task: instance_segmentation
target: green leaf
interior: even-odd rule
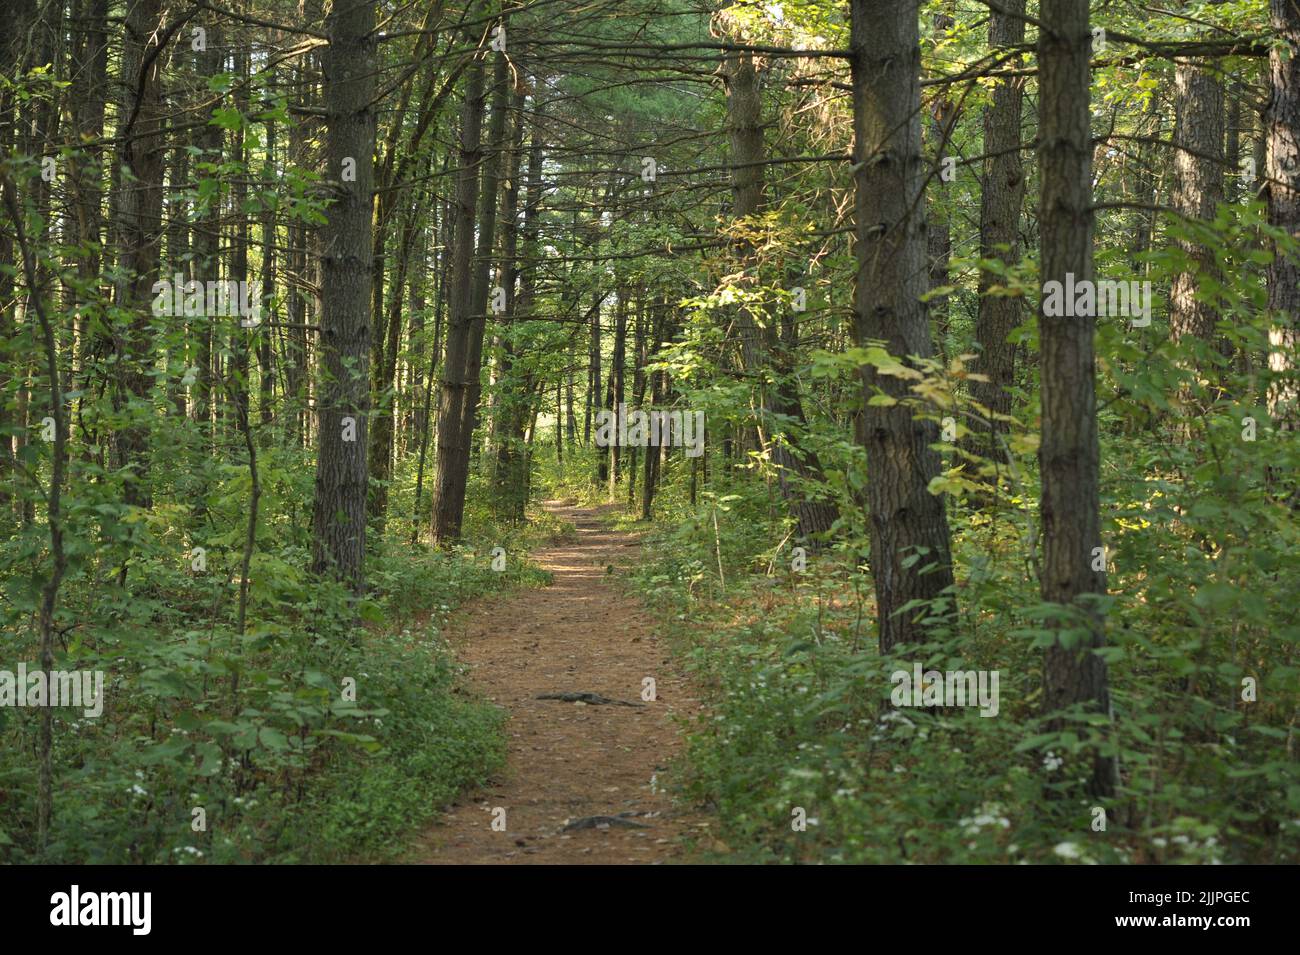
[[[290,748],[288,738],[284,733],[269,727],[262,727],[258,734],[260,743],[273,752],[284,752]]]
[[[156,765],[165,761],[178,759],[188,751],[191,744],[184,738],[177,736],[149,747],[140,755],[140,762],[146,765]]]

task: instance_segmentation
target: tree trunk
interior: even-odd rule
[[[924,170],[921,152],[918,0],[851,0],[851,49],[856,207],[857,271],[854,304],[854,331],[859,347],[882,341],[891,356],[902,363],[933,355],[926,309],[921,299],[927,289],[926,247],[921,198]],[[878,390],[897,402],[891,405],[866,405],[862,422],[868,466],[867,498],[870,511],[870,560],[876,596],[881,651],[926,639],[925,617],[937,611],[952,583],[949,532],[942,498],[929,492],[928,484],[940,472],[940,457],[930,446],[939,439],[934,423],[919,418],[900,400],[909,396],[907,380],[881,374],[870,364],[862,372],[864,397],[869,400]],[[899,610],[914,600],[931,602],[928,607]]]
[[[478,171],[482,156],[480,139],[485,100],[483,59],[477,55],[466,71],[466,83],[460,125],[459,164],[456,181],[455,232],[451,269],[447,284],[448,317],[437,432],[437,455],[432,507],[432,530],[435,541],[450,541],[459,536],[467,469],[463,471],[453,462],[468,458],[469,435],[464,435],[462,411],[468,386],[466,371],[471,329],[471,270],[473,263],[475,228],[474,216],[478,191]]]
[[[106,108],[108,45],[107,26],[108,0],[88,0],[84,30],[76,45],[72,64],[75,76],[72,99],[75,132],[85,143],[77,160],[72,163],[70,171],[75,239],[85,251],[78,260],[78,278],[91,289],[102,279],[100,247],[103,235],[102,192],[103,148],[93,145],[103,136]],[[91,335],[89,313],[78,317],[73,391],[82,391],[82,379],[91,357]],[[4,451],[7,440],[0,440],[0,454]],[[76,403],[79,410],[83,399],[78,398]],[[0,297],[8,298],[0,289]]]
[[[1106,575],[1100,566],[1099,455],[1094,379],[1094,316],[1050,317],[1039,311],[1042,424],[1040,451],[1042,540],[1041,593],[1044,602],[1061,605],[1061,613],[1048,624],[1058,631],[1055,643],[1047,649],[1044,670],[1044,711],[1049,714],[1077,703],[1102,714],[1110,713],[1106,662],[1094,651],[1106,642],[1099,600],[1106,592]],[[1092,280],[1091,144],[1089,98],[1091,41],[1088,0],[1043,0],[1040,15],[1045,25],[1039,35],[1040,127],[1039,161],[1042,180],[1039,216],[1041,235],[1041,275],[1043,281]],[[1114,762],[1096,754],[1087,791],[1100,797],[1114,792]],[[1082,630],[1083,640],[1070,640]]]
[[[627,321],[627,297],[630,290],[623,288],[618,291],[619,298],[616,310],[614,348],[611,360],[610,387],[614,415],[620,415],[625,399],[624,369]],[[620,449],[617,438],[618,426],[616,422],[613,432],[615,438],[610,442],[608,464],[608,498],[610,503],[615,502],[617,485],[620,479]],[[563,410],[560,400],[559,385],[557,381],[557,441],[561,438],[560,422]]]
[[[506,56],[497,53],[494,66],[492,112],[489,130],[489,152],[485,161],[478,208],[479,241],[475,258],[472,288],[470,340],[466,371],[467,388],[462,413],[462,427],[465,433],[465,446],[471,448],[478,419],[478,407],[481,395],[482,357],[491,289],[503,166],[508,149],[507,122],[510,112],[511,94],[509,61]],[[470,462],[467,456],[462,465],[468,475]]]
[[[332,6],[326,20],[329,43],[323,57],[326,122],[326,151],[328,179],[337,183],[337,194],[322,230],[322,284],[321,346],[324,377],[319,390],[319,434],[313,522],[313,572],[331,574],[359,594],[364,587],[367,481],[366,445],[369,385],[373,162],[376,132],[375,100],[377,67],[374,4],[369,0]],[[345,168],[354,173],[355,179],[344,178]]]
[[[195,277],[205,282],[219,279],[220,267],[219,258],[222,192],[221,177],[212,172],[203,172],[201,176],[214,178],[216,187],[207,199],[207,205],[199,219],[192,245]],[[193,405],[195,421],[210,435],[216,394],[214,368],[216,359],[214,320],[203,320],[198,327],[196,390]],[[214,100],[205,124],[197,136],[202,162],[220,164],[224,136],[222,127],[211,121],[221,105],[221,100]],[[206,26],[206,48],[199,56],[199,73],[212,76],[224,71],[224,59],[219,47],[223,38],[215,20]]]
[[[269,428],[272,422],[275,380],[273,362],[273,347],[274,334],[270,325],[277,317],[268,313],[263,316],[263,323],[256,328],[251,337],[256,341],[259,372],[259,420],[263,430],[262,441],[269,441]],[[259,305],[269,304],[275,294],[276,242],[276,218],[274,208],[267,202],[262,219],[260,231],[263,245],[261,255],[260,290],[263,300]],[[275,188],[276,176],[277,127],[273,121],[266,121],[265,156],[266,170],[263,177],[263,188],[269,192]],[[269,90],[274,95],[274,84]]]
[[[439,432],[439,453],[435,491],[434,537],[439,542],[459,539],[470,464],[470,454],[480,392],[482,345],[485,330],[498,199],[497,191],[501,158],[505,143],[505,124],[509,94],[507,58],[496,52],[493,79],[493,99],[489,135],[490,154],[484,163],[482,187],[478,192],[478,245],[469,270],[469,290],[465,305],[463,350],[458,349],[459,369],[453,369],[449,349],[444,381],[456,376],[460,382],[452,402],[440,409]],[[475,129],[474,145],[475,167],[471,173],[476,176],[482,154]],[[484,98],[479,95],[476,125],[481,126]],[[473,242],[474,223],[472,219],[467,227],[467,242]],[[481,79],[482,65],[480,61],[475,68]]]
[[[648,315],[652,306],[647,295],[643,295],[639,302],[634,329],[633,358],[633,408],[642,409],[646,387],[646,327]],[[637,478],[640,464],[639,460],[640,448],[635,445],[631,448],[631,458],[629,467],[628,506],[631,507],[636,502]]]
[[[503,268],[506,274],[507,307],[504,318],[503,345],[499,375],[501,395],[498,406],[500,425],[495,443],[494,490],[498,506],[510,521],[523,521],[527,494],[526,450],[524,437],[531,400],[531,379],[519,376],[515,363],[515,346],[511,326],[531,315],[535,303],[536,271],[534,261],[538,248],[538,228],[543,187],[542,174],[544,143],[540,122],[546,103],[535,101],[526,172],[526,194],[522,226],[515,229],[515,215],[518,205],[519,153],[522,149],[524,96],[515,94],[517,122],[508,178],[511,184],[504,201]],[[515,257],[521,231],[523,239],[523,265]]]
[[[437,228],[436,222],[431,230],[425,224],[420,227],[416,240],[417,253],[408,295],[409,320],[406,401],[407,406],[402,453],[409,455],[420,440],[427,427],[423,400],[425,376],[424,362],[428,347],[426,339],[427,325],[425,320],[429,249],[432,236],[436,236]],[[437,206],[429,210],[436,216]]]
[[[735,314],[740,331],[742,368],[759,392],[757,430],[759,443],[773,465],[783,500],[795,520],[797,537],[810,547],[817,543],[815,535],[827,533],[837,517],[835,506],[811,498],[806,485],[822,481],[821,465],[813,451],[799,448],[792,436],[783,432],[782,420],[794,420],[798,429],[806,424],[802,402],[793,378],[792,353],[779,347],[775,317],[769,316],[761,330],[752,311],[742,303]],[[752,54],[738,53],[727,58],[727,121],[731,152],[732,218],[738,223],[763,213],[764,159],[761,92],[758,72]],[[752,241],[736,239],[733,250],[744,266],[745,281],[751,285],[761,280]]]
[[[384,344],[378,355],[379,368],[372,370],[372,399],[378,407],[373,415],[369,449],[369,472],[373,479],[368,502],[368,513],[376,534],[384,534],[388,504],[388,487],[393,475],[393,457],[397,409],[397,370],[403,308],[408,290],[408,277],[420,230],[417,224],[424,214],[423,201],[416,197],[407,197],[412,204],[403,209],[397,252],[397,267],[385,312],[386,318],[382,324]],[[372,361],[375,356],[372,342]]]
[[[952,231],[949,219],[948,203],[940,201],[927,203],[927,238],[929,265],[929,289],[934,290],[948,285],[952,243]],[[960,115],[960,102],[952,94],[950,88],[943,88],[934,97],[931,107],[932,130],[934,139],[935,164],[939,163],[952,152],[951,140]],[[929,298],[928,310],[935,325],[935,335],[940,355],[947,361],[946,343],[950,324],[950,298],[946,293]],[[948,12],[936,12],[933,17],[934,34],[937,39],[954,28],[955,20]],[[928,178],[931,195],[940,196],[948,184],[939,176],[932,176]]]
[[[1204,64],[1185,61],[1178,63],[1175,75],[1174,181],[1172,204],[1175,210],[1189,219],[1208,221],[1214,218],[1217,204],[1223,200],[1224,124],[1224,93],[1222,84]],[[1195,299],[1195,295],[1203,277],[1212,277],[1216,270],[1214,254],[1198,242],[1179,239],[1176,245],[1191,262],[1173,281],[1170,293],[1170,328],[1175,341],[1188,337],[1211,339],[1218,314],[1212,305]]]
[[[653,501],[659,475],[660,456],[652,445],[646,447],[643,472],[640,520],[649,521],[653,515]],[[651,335],[647,350],[647,354],[652,361],[663,339],[665,308],[661,302],[655,309],[654,319],[651,323]],[[651,409],[657,409],[664,398],[663,379],[665,372],[661,371],[648,372],[648,385]]]
[[[1025,186],[1021,151],[1021,120],[1024,79],[1015,77],[997,81],[984,116],[984,164],[980,211],[980,257],[1014,265],[1020,258],[1019,226]],[[989,380],[971,382],[971,397],[991,412],[990,433],[973,437],[967,444],[968,449],[984,457],[1002,457],[993,435],[1007,432],[1007,424],[995,416],[1011,414],[1010,388],[1014,382],[1014,347],[1006,339],[1021,320],[1021,305],[1018,297],[990,294],[993,287],[1006,284],[1004,278],[981,269],[978,290],[978,310],[975,333],[978,355],[974,370]],[[1005,12],[992,11],[989,29],[990,47],[998,50],[1024,43],[1024,0],[1006,0]],[[1018,58],[1008,63],[1008,68],[1017,68]]]
[[[190,280],[192,263],[188,259],[190,231],[188,219],[188,195],[185,185],[188,181],[190,130],[170,129],[167,138],[173,143],[169,164],[166,209],[168,223],[166,241],[168,274],[179,273]],[[182,314],[171,319],[177,327],[169,331],[167,342],[166,385],[169,399],[177,415],[184,417],[188,414],[186,389],[183,383],[186,369],[192,359],[188,352],[189,343],[192,339],[195,324]]]
[[[123,101],[120,164],[124,172],[119,188],[118,212],[121,274],[117,292],[118,305],[131,315],[126,328],[115,335],[118,383],[114,393],[114,410],[121,411],[129,401],[149,402],[153,380],[152,287],[158,270],[162,227],[163,167],[161,77],[164,60],[160,46],[161,0],[140,0],[128,8],[122,66],[127,92]],[[129,424],[113,432],[116,445],[115,465],[133,469],[123,488],[126,502],[143,508],[150,505],[148,442],[150,416],[138,411]]]
[[[1266,173],[1269,222],[1292,236],[1300,239],[1300,9],[1295,0],[1270,0],[1272,30],[1281,42],[1274,46],[1269,57],[1271,96],[1264,118],[1268,143]],[[1268,305],[1271,316],[1269,368],[1276,377],[1268,392],[1269,412],[1278,427],[1293,430],[1298,426],[1297,400],[1300,395],[1292,359],[1300,339],[1300,264],[1277,248],[1268,272]]]
[[[232,399],[230,409],[224,401],[220,407],[226,433],[231,436],[239,432],[248,412],[251,387],[250,360],[251,340],[256,333],[241,326],[239,318],[230,322],[230,378],[224,383],[226,395]],[[231,196],[232,211],[235,219],[234,236],[230,249],[229,279],[245,284],[249,277],[250,224],[246,212],[249,178],[242,173],[233,177]],[[235,109],[246,116],[251,106],[248,100],[247,87],[251,69],[249,51],[241,46],[236,46],[234,55],[236,80],[232,94]],[[245,127],[241,122],[232,132],[232,147],[234,161],[243,169],[248,159]]]

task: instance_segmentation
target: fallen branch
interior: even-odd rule
[[[565,702],[595,705],[609,704],[627,706],[644,706],[644,703],[623,701],[609,698],[590,692],[565,692],[559,693],[538,695],[535,699],[542,700],[559,700]]]

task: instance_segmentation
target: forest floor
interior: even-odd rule
[[[469,682],[474,691],[507,711],[508,760],[504,769],[485,789],[463,795],[414,845],[409,861],[433,864],[615,864],[683,861],[693,844],[715,849],[707,817],[674,803],[666,790],[684,745],[677,719],[698,712],[698,702],[665,645],[656,638],[649,612],[611,579],[613,568],[637,558],[637,537],[605,526],[601,516],[614,508],[583,508],[552,500],[546,510],[577,527],[575,537],[534,554],[533,559],[554,576],[550,587],[473,601],[454,616],[447,632],[459,659],[470,667]],[[586,693],[642,705],[593,704],[536,698],[558,693]],[[642,703],[643,678],[654,678],[656,700]],[[492,825],[505,809],[505,830]]]

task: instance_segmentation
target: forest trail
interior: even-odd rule
[[[611,508],[583,508],[547,501],[548,511],[577,526],[576,538],[532,555],[554,578],[550,587],[474,601],[452,619],[450,638],[459,659],[470,667],[472,688],[507,711],[508,758],[502,773],[482,790],[462,796],[418,841],[410,861],[431,864],[602,864],[659,863],[683,859],[688,834],[710,845],[708,820],[675,807],[663,784],[684,743],[672,717],[691,714],[699,705],[664,647],[656,638],[648,611],[607,579],[607,568],[635,556],[636,537],[604,527],[600,516]],[[637,706],[597,705],[536,698],[543,694],[588,693],[640,704],[644,677],[656,680],[656,701]],[[567,823],[590,817],[618,817],[622,812],[626,822],[563,831]],[[505,809],[506,831],[492,829],[495,808]]]

